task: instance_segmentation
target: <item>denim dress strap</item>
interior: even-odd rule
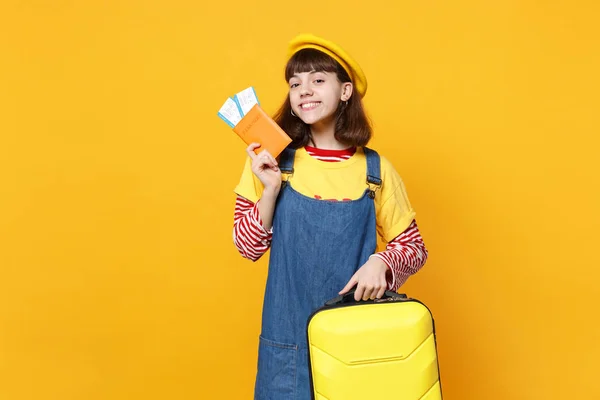
[[[289,175],[293,175],[294,169],[294,164],[296,149],[291,148],[287,146],[280,155],[280,158],[278,162],[278,166],[282,173],[282,179],[286,182]]]
[[[375,198],[375,192],[381,187],[382,183],[380,168],[380,158],[377,152],[369,148],[365,147],[364,150],[366,156],[367,164],[367,183],[369,187],[368,195],[373,199]]]

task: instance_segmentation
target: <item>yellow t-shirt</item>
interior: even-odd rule
[[[296,150],[293,175],[288,178],[293,189],[308,197],[332,201],[356,200],[361,197],[368,186],[366,175],[366,157],[362,148],[358,148],[354,155],[347,160],[336,162],[321,161],[308,154],[304,147]],[[387,242],[392,240],[407,228],[415,217],[415,212],[410,203],[402,180],[390,162],[380,155],[382,186],[376,190],[375,202],[377,230],[380,236]],[[234,190],[239,195],[255,203],[262,195],[263,185],[251,170],[251,159],[247,158],[240,181]]]

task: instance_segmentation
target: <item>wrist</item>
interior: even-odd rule
[[[263,199],[268,198],[272,199],[276,199],[279,194],[279,187],[265,187],[263,190],[262,196],[261,196]]]
[[[372,254],[374,255],[369,256],[369,261],[376,263],[376,265],[380,266],[382,270],[386,271],[386,272],[391,269],[384,258],[376,254]]]
[[[274,187],[268,186],[264,187],[262,195],[262,197],[268,196],[269,197],[277,197],[278,194],[280,189],[280,185],[278,185]]]

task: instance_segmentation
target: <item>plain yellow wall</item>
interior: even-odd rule
[[[312,32],[338,42],[357,58],[368,76],[370,86],[365,101],[376,128],[372,145],[393,162],[404,179],[431,257],[424,269],[400,290],[429,304],[436,319],[444,399],[600,399],[599,362],[600,357],[599,270],[600,188],[598,182],[600,30],[597,26],[600,8],[596,1],[457,1],[277,3],[264,2],[138,1],[3,0],[0,13],[0,400],[251,399],[255,369],[257,339],[267,257],[255,263],[240,258],[231,242],[234,192],[245,157],[243,144],[215,114],[225,98],[252,84],[266,110],[273,113],[287,93],[282,74],[287,42],[299,32]]]

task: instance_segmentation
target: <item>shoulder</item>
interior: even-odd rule
[[[405,230],[410,225],[416,214],[409,200],[405,186],[401,177],[391,161],[384,156],[379,154],[382,184],[379,194],[376,193],[375,202],[376,207],[378,224],[381,230],[382,236],[388,242]]]
[[[370,149],[370,150],[375,152],[379,156],[380,166],[380,175],[382,182],[380,192],[380,196],[376,197],[376,201],[380,204],[384,204],[393,198],[401,198],[403,203],[408,203],[405,185],[401,176],[391,160],[376,150]]]
[[[386,181],[391,180],[391,186],[398,186],[398,181],[402,181],[400,175],[392,162],[381,152],[373,148],[365,147],[364,151],[366,153],[370,151],[377,155],[379,159],[380,163],[380,174],[385,186]]]
[[[382,179],[390,179],[395,182],[402,180],[400,175],[398,171],[394,165],[389,159],[384,156],[380,155],[381,171],[382,175]]]

